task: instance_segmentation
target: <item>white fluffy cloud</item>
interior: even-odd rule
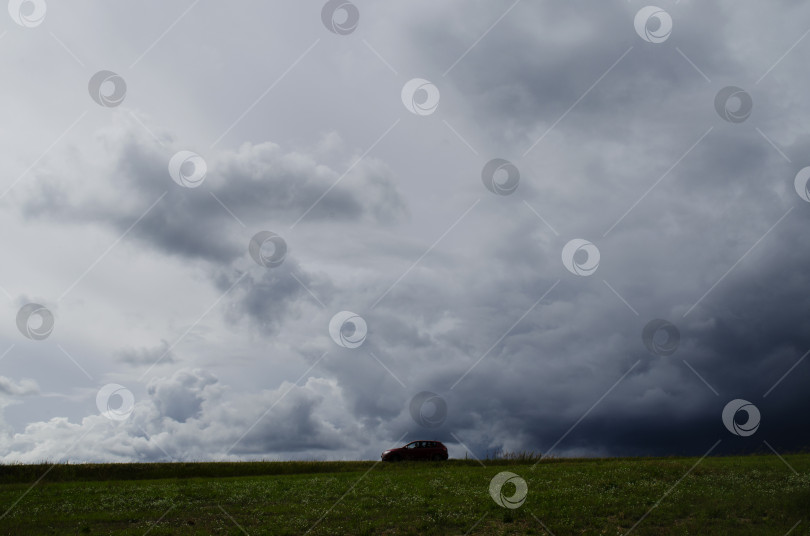
[[[305,452],[314,457],[354,457],[358,450],[368,456],[377,455],[378,444],[365,445],[359,440],[361,428],[349,412],[341,389],[334,380],[312,377],[300,385],[285,382],[276,389],[241,394],[230,386],[221,386],[215,377],[206,371],[181,369],[168,378],[151,382],[147,388],[148,398],[137,401],[130,417],[122,421],[111,420],[101,415],[88,416],[75,423],[62,417],[30,424],[22,431],[3,437],[4,462],[36,462],[66,459],[81,461],[180,460],[257,458],[282,459]]]

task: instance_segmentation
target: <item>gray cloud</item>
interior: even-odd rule
[[[23,379],[18,382],[10,378],[4,376],[0,376],[0,393],[7,395],[11,395],[20,396],[37,394],[40,392],[37,383],[31,379]]]
[[[160,414],[182,423],[186,422],[190,418],[200,416],[205,395],[204,391],[209,386],[216,384],[217,379],[204,371],[179,371],[172,376],[171,381],[156,381],[148,386],[147,392],[154,402]]]
[[[62,247],[60,262],[79,274],[94,261],[82,246],[99,236],[121,236],[155,201],[168,192],[60,306],[52,342],[87,347],[87,366],[107,380],[130,384],[139,401],[132,418],[117,428],[86,409],[94,394],[86,384],[66,386],[16,360],[10,373],[69,391],[75,406],[44,409],[25,404],[27,426],[2,440],[4,460],[57,458],[63,444],[97,424],[76,453],[77,459],[131,460],[286,457],[373,458],[400,436],[446,440],[453,456],[465,455],[456,435],[478,455],[495,450],[533,450],[559,455],[700,454],[722,437],[718,452],[754,452],[766,441],[783,451],[807,448],[808,358],[806,279],[808,206],[793,190],[793,176],[806,164],[804,41],[778,61],[803,33],[810,10],[795,1],[741,9],[733,3],[667,5],[675,26],[666,43],[641,41],[632,25],[639,4],[520,3],[484,35],[507,7],[481,2],[422,3],[363,7],[360,27],[351,37],[326,34],[315,11],[289,5],[283,17],[252,17],[240,30],[254,46],[249,52],[229,41],[203,43],[188,27],[161,45],[166,57],[156,54],[125,75],[131,90],[119,114],[88,115],[93,124],[50,152],[10,194],[18,206],[4,215],[13,233],[5,282],[13,295],[59,293],[65,284],[29,244],[46,236]],[[426,76],[442,91],[439,107],[432,116],[413,116],[401,105],[399,92],[407,79]],[[210,170],[202,187],[184,190],[171,181],[166,165],[176,150],[198,150]],[[726,402],[746,398],[762,410],[762,426],[751,439],[731,435],[719,417]],[[367,340],[358,349],[339,348],[328,335],[329,319],[343,309],[361,315],[369,325]],[[728,84],[741,86],[753,96],[753,114],[743,123],[726,123],[714,109],[715,94]],[[495,157],[510,159],[521,172],[520,185],[510,196],[496,196],[481,184],[481,168]],[[563,245],[577,237],[597,245],[602,260],[592,277],[575,277],[562,264]],[[248,256],[248,242],[261,229],[283,235],[289,251],[280,267],[260,267]],[[642,328],[657,317],[677,325],[681,344],[671,356],[652,356],[642,341]],[[409,401],[426,389],[447,400],[447,419],[434,429],[421,426],[410,416]],[[317,37],[322,40],[212,149],[205,150]],[[153,378],[134,375],[170,347],[184,368],[168,357]],[[216,7],[201,5],[188,23],[227,18]],[[33,85],[28,70],[19,65],[21,93]],[[349,169],[349,173],[297,224],[297,220]],[[119,370],[102,358],[108,351],[119,356]],[[54,140],[51,124],[37,134]],[[269,58],[252,50],[275,50]],[[266,20],[282,25],[268,32]]]
[[[135,365],[150,365],[159,360],[169,363],[175,362],[175,358],[168,342],[164,340],[159,345],[152,347],[130,348],[126,348],[119,351],[119,359],[124,362]]]
[[[245,144],[235,151],[226,150],[207,155],[208,172],[204,188],[184,189],[171,181],[167,165],[173,153],[160,146],[133,120],[123,120],[99,134],[103,139],[103,156],[100,160],[80,159],[75,164],[79,169],[59,169],[67,178],[46,173],[28,185],[21,207],[26,217],[109,225],[122,234],[141,218],[131,232],[165,253],[217,263],[227,263],[244,254],[246,245],[234,239],[241,219],[254,230],[273,223],[293,221],[304,215],[312,220],[352,220],[367,218],[376,223],[397,221],[406,213],[405,205],[395,186],[391,172],[382,162],[372,159],[360,163],[343,179],[342,174],[318,163],[314,156],[298,152],[284,153],[279,146],[269,142],[257,145]],[[101,182],[88,183],[85,178],[89,173]],[[330,195],[315,203],[328,190]],[[154,209],[146,211],[156,201]]]

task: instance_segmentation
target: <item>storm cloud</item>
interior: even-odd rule
[[[719,439],[715,453],[805,450],[808,446],[810,275],[810,198],[794,179],[808,161],[806,78],[808,6],[786,0],[769,4],[664,2],[652,18],[637,2],[418,2],[385,5],[355,1],[361,16],[357,28],[324,25],[320,4],[249,2],[238,9],[202,1],[186,11],[161,5],[49,7],[43,23],[26,28],[9,19],[0,62],[9,76],[3,114],[2,239],[7,253],[0,284],[8,297],[1,348],[2,460],[373,459],[395,442],[421,438],[445,441],[454,456],[530,450],[554,456],[703,454]],[[726,405],[739,398],[756,406],[762,419],[751,435],[738,434],[720,418]],[[107,69],[127,82],[122,103],[88,95],[88,80]],[[38,340],[36,318],[18,318],[25,303],[40,304],[54,314],[53,332]],[[96,399],[108,384],[116,401]]]

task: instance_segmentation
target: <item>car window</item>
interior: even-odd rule
[[[415,442],[413,443],[411,443],[405,446],[405,448],[415,448],[417,447],[417,443]]]

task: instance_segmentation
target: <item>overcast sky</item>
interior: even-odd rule
[[[529,450],[555,456],[691,454],[796,450],[810,446],[810,292],[810,169],[808,76],[810,4],[796,0],[768,2],[662,0],[656,9],[638,1],[298,1],[56,2],[12,0],[0,26],[0,143],[0,240],[4,251],[0,282],[0,461],[148,461],[222,459],[376,459],[383,449],[415,439],[441,439],[455,456]]]

